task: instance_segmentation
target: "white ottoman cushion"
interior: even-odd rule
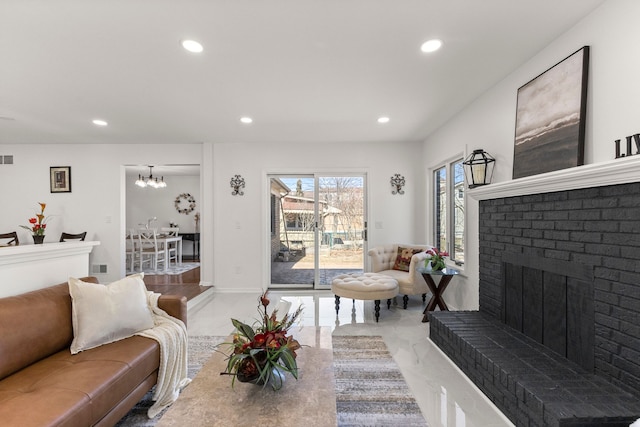
[[[337,276],[332,280],[332,290],[334,294],[340,297],[362,300],[383,300],[395,297],[399,293],[398,282],[394,278],[376,273],[365,273],[361,274],[345,274]]]

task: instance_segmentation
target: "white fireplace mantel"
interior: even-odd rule
[[[609,161],[581,166],[517,179],[488,185],[468,190],[468,196],[477,200],[484,200],[525,195],[594,187],[631,183],[640,181],[640,154]]]
[[[15,295],[53,285],[67,281],[69,277],[83,277],[89,274],[89,255],[95,246],[99,245],[100,241],[82,241],[80,242],[67,242],[47,243],[40,245],[24,245],[0,247],[0,297]]]

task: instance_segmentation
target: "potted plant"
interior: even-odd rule
[[[232,353],[228,357],[226,369],[221,375],[233,375],[232,387],[236,379],[242,382],[249,382],[265,386],[269,383],[274,390],[280,389],[283,385],[285,372],[290,373],[294,378],[298,379],[298,369],[296,359],[296,351],[302,347],[292,336],[288,335],[289,329],[297,320],[304,309],[300,307],[292,314],[286,313],[280,320],[276,309],[269,315],[266,310],[269,302],[266,291],[260,298],[258,309],[261,318],[251,326],[235,319],[230,319],[236,329],[232,343],[225,343],[231,346]]]
[[[44,213],[46,207],[46,203],[40,203],[40,213],[38,213],[33,217],[29,219],[30,226],[22,225],[19,226],[30,231],[31,231],[34,240],[34,244],[43,244],[46,228],[46,220]]]
[[[445,257],[449,256],[448,252],[442,251],[436,248],[426,250],[427,256],[425,260],[425,268],[428,268],[429,264],[431,264],[431,269],[438,271],[443,270],[446,266],[445,261]]]

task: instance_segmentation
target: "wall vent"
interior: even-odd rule
[[[13,155],[0,155],[0,164],[13,164]]]
[[[106,274],[107,272],[107,265],[105,264],[95,264],[93,265],[92,266],[92,274]]]

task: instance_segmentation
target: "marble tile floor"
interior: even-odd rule
[[[354,301],[342,298],[338,317],[335,312],[334,295],[329,291],[287,291],[278,289],[269,292],[269,297],[274,307],[280,298],[292,302],[291,311],[295,310],[301,303],[305,306],[301,326],[330,326],[334,335],[381,335],[401,370],[425,417],[431,427],[500,427],[513,425],[461,372],[428,338],[428,324],[421,322],[424,305],[418,296],[411,297],[407,310],[403,310],[401,305],[392,305],[390,311],[382,304],[379,323],[374,322],[373,301]],[[233,331],[230,317],[250,323],[258,316],[257,306],[259,294],[255,293],[216,293],[212,291],[208,298],[189,311],[188,320],[189,335],[212,335],[225,336]]]

